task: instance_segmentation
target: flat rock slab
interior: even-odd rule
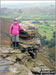
[[[9,65],[10,61],[7,60],[7,59],[4,59],[0,60],[0,69],[1,67],[1,66],[8,65]]]
[[[24,53],[20,54],[16,54],[16,56],[17,58],[22,59],[27,56],[25,55],[27,54],[22,54]]]
[[[19,75],[32,75],[32,73],[27,67],[24,67],[26,66],[18,63],[13,64],[15,65],[11,65],[9,69],[10,71]],[[31,74],[29,74],[30,72]]]
[[[43,70],[51,70],[41,61],[39,60],[35,63],[39,66],[41,66],[39,67]]]
[[[0,75],[16,75],[14,73],[10,72],[8,72],[0,71]]]
[[[33,67],[31,71],[34,73],[40,73],[41,69],[42,68],[36,67],[34,69]]]
[[[41,61],[39,60],[35,63],[40,66],[44,66],[45,64]]]

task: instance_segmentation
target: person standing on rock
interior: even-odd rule
[[[14,19],[14,23],[12,24],[11,24],[9,33],[10,33],[11,40],[13,49],[18,49],[19,47],[19,30],[25,31],[24,30],[20,25],[18,19]]]

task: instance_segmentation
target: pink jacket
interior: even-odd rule
[[[18,24],[13,24],[15,25],[11,24],[9,33],[13,35],[18,35],[19,33],[19,29],[23,31],[24,29],[19,25],[18,27]],[[12,28],[13,26],[13,30]]]

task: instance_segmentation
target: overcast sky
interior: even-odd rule
[[[23,6],[24,7],[26,4],[33,4],[33,3],[37,5],[41,5],[42,4],[43,5],[44,4],[44,5],[47,4],[48,5],[48,4],[50,5],[50,4],[55,4],[55,1],[1,1],[1,7],[9,7],[9,8],[15,7],[15,5],[18,5],[20,7],[20,4],[21,4],[21,6]],[[24,6],[23,5],[24,4]],[[13,5],[11,6],[11,5]],[[13,6],[14,5],[14,6]]]
[[[47,3],[55,3],[55,1],[1,1],[1,4],[17,4],[28,3],[44,3],[42,2]]]

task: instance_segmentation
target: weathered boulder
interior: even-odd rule
[[[19,54],[16,54],[16,57],[22,60],[23,59],[25,59],[23,58],[27,55],[23,53]]]
[[[20,31],[20,36],[19,34],[20,38],[19,43],[20,49],[24,51],[28,51],[30,55],[34,58],[38,57],[37,56],[37,52],[39,49],[41,45],[40,39],[36,37],[37,32],[37,28],[36,30],[35,25],[30,22],[26,21],[27,22],[21,22],[22,27],[27,30],[23,31]]]
[[[30,70],[34,73],[40,73],[41,72],[41,68],[37,67],[33,68]]]
[[[28,36],[30,39],[30,37],[34,37],[37,31],[37,30],[34,25],[35,24],[30,23],[32,22],[27,21],[25,22],[21,22],[22,27],[27,30],[24,32],[24,35],[21,35],[19,36],[26,37]],[[23,33],[22,31],[21,33]]]
[[[29,75],[30,72],[31,74],[32,75],[32,72],[23,65],[21,63],[21,65],[18,63],[15,64],[10,66],[9,70],[13,72],[14,73],[21,75]]]

